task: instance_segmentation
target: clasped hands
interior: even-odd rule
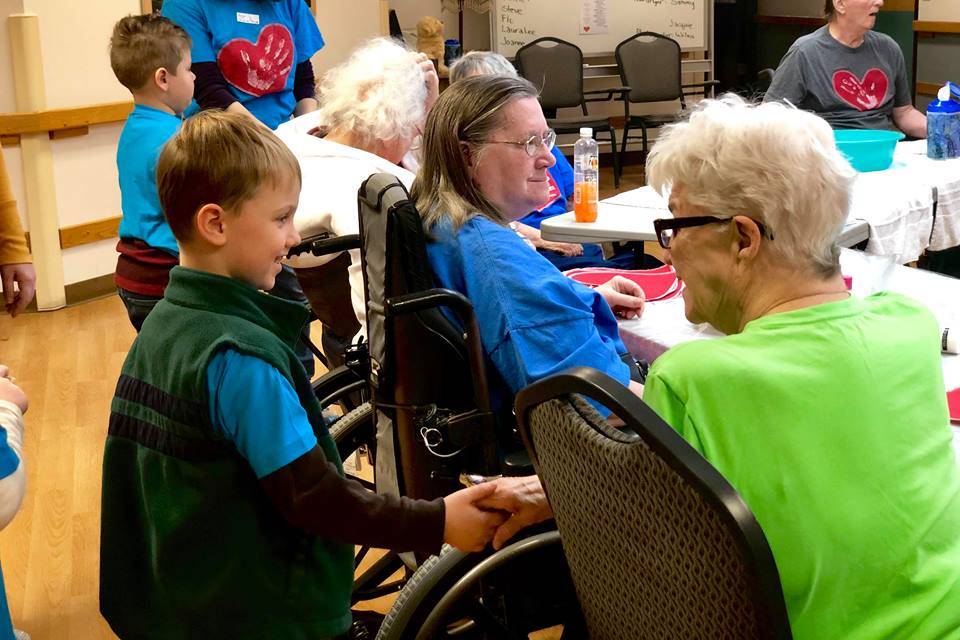
[[[446,508],[444,541],[462,551],[469,552],[481,551],[491,540],[495,549],[499,549],[521,529],[549,519],[553,515],[538,476],[504,477],[459,491],[444,498]]]

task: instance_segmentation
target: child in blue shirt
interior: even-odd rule
[[[177,264],[179,251],[176,241],[161,209],[156,186],[156,162],[162,146],[179,129],[182,113],[191,102],[194,88],[194,76],[191,70],[190,37],[184,30],[165,18],[156,15],[127,16],[115,24],[110,43],[111,66],[118,80],[131,91],[135,105],[123,128],[117,149],[117,162],[121,194],[122,218],[119,228],[118,259],[115,281],[132,323],[138,332],[144,319],[163,294],[171,268]]]
[[[304,0],[165,0],[161,13],[183,27],[192,37],[194,69],[197,74],[196,99],[201,109],[216,108],[249,114],[273,130],[293,115],[301,115],[318,108],[315,98],[314,76],[310,58],[325,45],[315,20]]]
[[[436,553],[444,541],[467,552],[483,548],[506,517],[474,506],[493,491],[492,484],[478,485],[430,502],[375,494],[343,476],[342,464],[305,371],[291,349],[308,313],[299,305],[260,292],[271,289],[289,248],[301,241],[293,223],[302,181],[297,159],[275,135],[246,116],[209,110],[191,118],[165,147],[158,161],[158,189],[163,208],[181,249],[181,266],[174,268],[163,298],[145,322],[126,359],[112,405],[103,469],[100,592],[101,612],[120,638],[330,638],[349,628],[354,544]]]

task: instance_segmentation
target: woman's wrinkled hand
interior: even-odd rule
[[[477,506],[486,509],[497,510],[509,514],[509,518],[498,527],[493,538],[493,547],[498,550],[517,533],[524,528],[552,518],[553,513],[538,476],[528,476],[526,477],[502,477],[485,484],[494,486],[493,492],[477,502]]]
[[[584,251],[582,244],[577,244],[540,240],[539,243],[534,243],[537,248],[558,253],[566,257],[582,256]]]
[[[604,298],[616,316],[626,319],[639,318],[642,314],[645,304],[645,296],[641,287],[635,282],[622,276],[616,276],[609,281],[597,287],[596,291]]]

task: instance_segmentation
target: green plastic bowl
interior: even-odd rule
[[[889,168],[893,162],[894,152],[897,142],[905,137],[903,133],[896,131],[863,129],[865,130],[835,130],[834,134],[838,150],[848,159],[854,169],[860,172],[882,171]]]

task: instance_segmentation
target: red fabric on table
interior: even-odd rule
[[[960,423],[960,388],[947,392],[948,409],[951,422]]]
[[[593,287],[600,286],[618,275],[631,280],[639,285],[643,290],[647,300],[653,301],[667,297],[677,292],[679,285],[675,272],[668,266],[650,270],[623,270],[600,268],[574,269],[565,273],[570,277],[581,284]]]

